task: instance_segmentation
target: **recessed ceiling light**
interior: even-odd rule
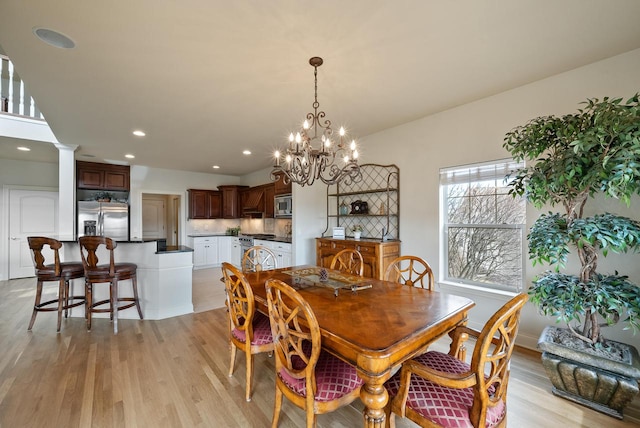
[[[245,155],[251,155],[251,151],[249,150],[244,150],[242,153]]]
[[[146,136],[146,133],[143,131],[139,130],[135,130],[134,132],[133,130],[133,135],[137,136],[142,137]]]
[[[218,169],[221,167],[217,165],[213,165],[212,168],[214,169]]]
[[[31,151],[31,149],[27,147],[21,146],[17,147],[18,150],[23,151]]]
[[[135,155],[131,154],[125,154],[125,157],[131,159],[135,158]]]
[[[67,36],[54,30],[38,27],[34,27],[33,30],[34,33],[39,39],[48,44],[55,47],[65,49],[71,49],[76,46],[75,42]]]

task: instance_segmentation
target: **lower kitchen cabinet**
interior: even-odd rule
[[[340,251],[344,249],[354,249],[360,252],[363,258],[363,275],[370,278],[383,279],[385,271],[389,265],[396,257],[400,256],[400,249],[401,243],[399,240],[383,241],[371,239],[354,240],[350,239],[316,238],[316,265],[329,268],[334,256]]]
[[[238,237],[230,236],[208,236],[206,237],[192,237],[193,243],[193,261],[194,269],[198,269],[215,267],[219,267],[224,262],[228,262],[240,268],[241,258],[241,247]]]
[[[194,252],[193,253],[193,259],[194,269],[213,267],[220,264],[219,263],[218,237],[195,237],[193,245]]]
[[[276,258],[277,267],[279,268],[292,266],[291,244],[289,243],[274,241],[259,240],[255,240],[253,244],[264,246],[270,249],[275,254]]]

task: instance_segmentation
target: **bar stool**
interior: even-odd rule
[[[60,262],[59,250],[62,246],[61,242],[52,238],[42,237],[28,237],[28,242],[34,264],[37,281],[37,288],[33,312],[28,328],[29,332],[32,328],[38,312],[53,311],[58,311],[57,330],[59,333],[61,326],[62,314],[63,308],[66,319],[68,315],[68,309],[77,306],[85,304],[85,296],[76,296],[70,295],[69,287],[70,289],[69,281],[73,279],[82,278],[84,275],[84,269],[82,263],[78,262]],[[57,298],[41,303],[43,283],[55,281],[59,283]],[[46,245],[53,251],[54,263],[47,264],[43,253]],[[73,301],[69,305],[69,300]]]
[[[110,318],[113,322],[114,334],[118,333],[118,311],[136,306],[140,319],[144,319],[140,306],[137,288],[137,265],[132,263],[114,263],[114,253],[117,243],[110,238],[101,236],[84,236],[79,238],[80,250],[84,269],[86,296],[87,328],[91,331],[92,313],[110,313]],[[93,302],[93,283],[110,283],[110,299]],[[124,280],[131,280],[134,297],[120,297],[118,291],[118,282]],[[109,264],[99,264],[97,250],[103,244],[109,252],[110,256]],[[108,308],[97,308],[106,304],[108,304]],[[121,306],[120,302],[129,302]]]

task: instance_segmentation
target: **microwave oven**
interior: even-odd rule
[[[291,218],[292,214],[292,195],[284,195],[282,196],[276,196],[274,206],[274,216],[277,218]]]

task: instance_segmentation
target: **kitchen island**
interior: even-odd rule
[[[193,251],[190,247],[182,246],[173,246],[159,247],[156,241],[131,240],[133,241],[118,241],[114,252],[115,262],[128,262],[137,264],[137,279],[140,304],[145,319],[155,320],[193,313],[192,286]],[[78,241],[71,239],[60,239],[64,243],[62,256],[64,261],[81,261]],[[94,286],[94,301],[108,299],[110,286],[106,283]],[[135,306],[118,312],[118,319],[139,319]],[[131,280],[119,282],[119,292],[121,296],[132,296]],[[100,264],[109,264],[109,252],[102,247],[98,253]],[[71,316],[78,317],[84,317],[84,306],[79,306],[71,309]],[[74,280],[73,287],[84,287],[84,279]],[[108,317],[108,314],[95,313],[93,318]]]

